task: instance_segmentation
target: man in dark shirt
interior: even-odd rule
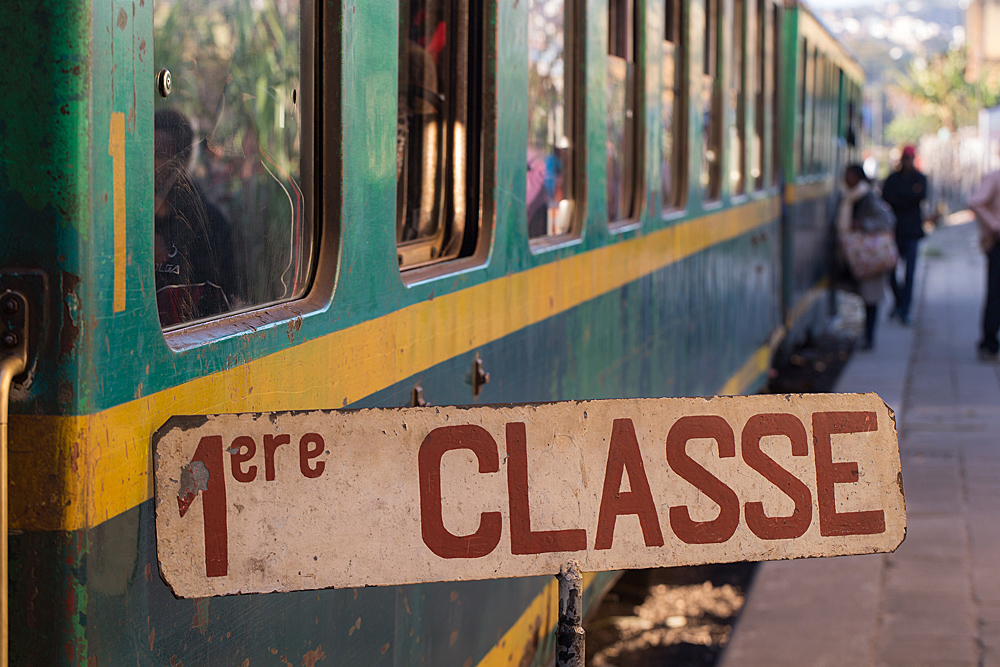
[[[915,150],[914,146],[906,146],[903,150],[899,169],[891,174],[886,180],[883,187],[883,198],[891,206],[896,217],[895,235],[900,259],[905,265],[905,279],[901,285],[897,279],[895,270],[890,273],[890,280],[896,303],[892,316],[898,318],[905,324],[910,324],[909,308],[911,304],[915,269],[919,241],[924,236],[921,203],[927,195],[927,177],[914,166]]]

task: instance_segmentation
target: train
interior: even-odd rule
[[[829,280],[830,206],[843,166],[862,152],[864,70],[806,6],[795,0],[340,0],[41,0],[0,4],[0,221],[0,291],[3,356],[12,341],[26,346],[26,361],[1,398],[9,401],[9,568],[2,582],[9,597],[9,626],[3,639],[12,665],[71,666],[431,665],[435,667],[543,666],[553,661],[557,587],[552,577],[178,599],[159,576],[151,437],[171,416],[310,409],[479,404],[752,393],[765,386],[773,355],[822,326]],[[606,572],[585,575],[585,608],[592,611],[618,575]]]

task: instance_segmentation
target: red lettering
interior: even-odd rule
[[[182,469],[182,479],[188,486],[186,493],[183,497],[178,497],[179,516],[183,517],[200,492],[203,499],[203,517],[205,549],[206,577],[226,576],[228,572],[228,542],[227,509],[222,436],[205,436],[200,440],[190,464]]]
[[[267,434],[263,438],[265,462],[265,481],[273,481],[275,478],[275,468],[274,457],[277,446],[289,444],[291,439],[289,434],[276,435],[278,436]],[[322,451],[322,443],[320,448]]]
[[[513,554],[520,555],[556,552],[583,551],[588,547],[585,529],[576,529],[545,531],[532,531],[530,525],[530,515],[525,423],[520,422],[506,424],[506,431],[509,506],[511,526],[511,549]]]
[[[501,537],[502,517],[500,512],[481,513],[478,529],[472,534],[464,536],[451,534],[444,525],[443,519],[440,468],[443,455],[451,450],[468,449],[476,455],[480,473],[495,473],[499,471],[499,459],[496,441],[484,428],[474,425],[462,425],[436,428],[425,437],[418,453],[418,468],[420,492],[421,530],[423,541],[432,552],[443,558],[478,558],[490,554],[499,543]]]
[[[885,532],[885,519],[883,510],[875,510],[852,512],[836,512],[834,484],[855,483],[860,479],[857,462],[833,462],[831,434],[872,432],[877,430],[877,415],[873,412],[817,412],[812,417],[819,512],[820,532],[822,536],[838,536],[879,534]]]
[[[323,439],[319,434],[313,433],[308,433],[301,436],[299,445],[300,453],[300,470],[303,476],[307,478],[317,478],[321,476],[325,468],[325,463],[321,461],[316,462],[314,466],[310,465],[309,461],[317,457],[322,454],[325,448],[325,443]],[[272,474],[273,476],[273,459],[272,461]],[[310,448],[310,444],[316,446]],[[272,476],[267,479],[273,479]]]
[[[808,456],[807,434],[804,426],[798,418],[790,414],[758,414],[749,419],[743,430],[741,441],[741,454],[744,461],[793,501],[794,508],[790,516],[767,517],[762,502],[747,502],[744,506],[744,513],[747,526],[757,537],[768,540],[797,538],[804,534],[811,522],[812,502],[810,490],[804,483],[782,467],[760,449],[760,440],[767,436],[783,436],[789,438],[792,456]]]
[[[674,532],[683,542],[691,544],[723,543],[732,537],[739,523],[740,511],[739,499],[733,490],[688,456],[686,449],[687,442],[692,439],[707,438],[714,439],[718,446],[720,458],[735,457],[735,436],[727,421],[720,416],[705,415],[682,417],[673,425],[668,433],[666,444],[666,457],[669,465],[677,474],[700,490],[720,507],[720,513],[716,519],[700,522],[691,520],[688,506],[674,506],[669,508],[669,519]]]
[[[244,483],[252,482],[256,478],[257,468],[254,464],[250,466],[244,471],[243,464],[249,461],[255,456],[256,450],[256,445],[254,439],[249,436],[241,436],[234,439],[231,448],[228,450],[231,456],[231,470],[233,478],[237,481]]]
[[[594,549],[608,549],[612,546],[616,521],[619,515],[636,514],[639,520],[646,546],[663,546],[664,542],[654,501],[651,493],[633,423],[631,419],[616,419],[613,424]],[[630,491],[621,492],[623,474],[627,469]]]

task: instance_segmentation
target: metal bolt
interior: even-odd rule
[[[3,312],[8,315],[12,315],[16,314],[19,310],[19,304],[17,299],[12,296],[7,296],[3,301]]]
[[[19,339],[16,333],[12,332],[8,332],[3,335],[3,345],[8,348],[13,348],[18,345]]]
[[[171,73],[165,68],[156,73],[156,83],[159,94],[164,98],[168,97],[171,91]]]

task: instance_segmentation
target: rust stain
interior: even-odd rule
[[[247,657],[241,665],[241,667],[249,667],[250,663],[249,657],[248,659]]]
[[[457,628],[450,633],[449,640],[449,647],[453,647],[458,639],[459,633]]]
[[[349,636],[353,635],[355,631],[360,629],[361,625],[361,619],[359,616],[356,621],[349,631]]]
[[[473,659],[470,657],[466,659],[467,660],[463,663],[463,667],[472,667],[473,663]]]
[[[315,665],[318,661],[323,660],[327,657],[323,651],[321,645],[318,645],[315,649],[304,654],[303,658],[301,663],[302,667],[315,667]]]
[[[384,646],[381,647],[380,651],[384,656],[388,650],[390,646],[391,642],[387,642]]]
[[[152,565],[148,562],[145,567],[145,577],[146,581],[152,581]]]
[[[128,21],[128,16],[124,9],[120,8],[117,17],[116,24],[119,29],[124,30],[127,25]]]
[[[192,621],[192,628],[199,630],[204,637],[207,629],[209,618],[208,613],[210,598],[201,598],[195,601],[195,612]]]
[[[149,636],[149,641],[150,651],[154,650],[153,649],[154,642],[155,636],[155,628],[152,628],[150,633]]]
[[[452,591],[450,595],[450,600],[451,602],[455,602],[457,600],[458,596],[458,592],[456,591]]]

